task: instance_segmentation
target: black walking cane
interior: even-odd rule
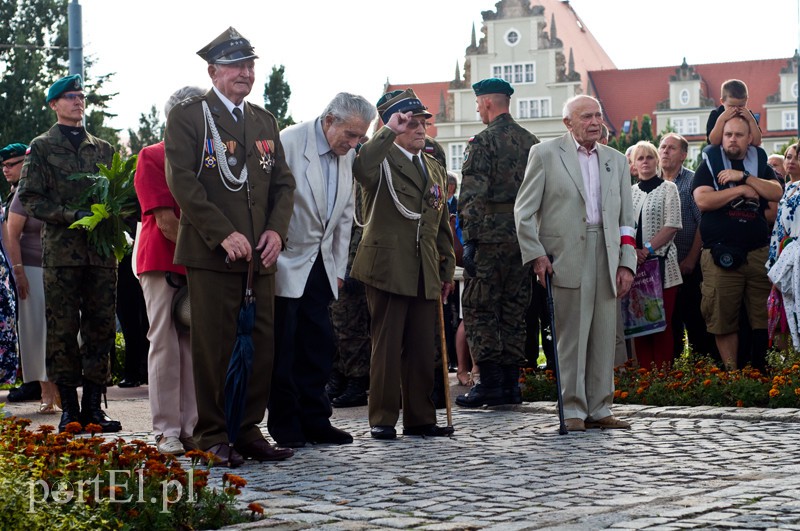
[[[559,434],[564,435],[568,433],[565,422],[559,363],[558,359],[558,355],[555,314],[551,275],[545,271],[545,279],[547,295],[546,299],[550,318],[550,328],[552,337],[554,366],[557,390],[557,405],[559,420]],[[548,257],[552,264],[552,257]]]

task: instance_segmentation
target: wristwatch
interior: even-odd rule
[[[648,241],[644,243],[644,246],[648,251],[650,255],[654,254],[654,250],[650,242]]]
[[[745,183],[747,179],[750,175],[748,171],[746,169],[744,170],[743,171],[743,175],[741,181],[743,183]]]

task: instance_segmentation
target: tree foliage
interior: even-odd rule
[[[0,111],[3,118],[0,122],[0,143],[22,142],[26,143],[47,130],[55,123],[56,117],[45,101],[47,91],[54,81],[68,74],[68,33],[67,16],[68,0],[5,0],[0,3],[0,62]],[[105,125],[106,118],[113,116],[106,111],[108,103],[116,94],[103,94],[102,87],[112,74],[108,74],[92,79],[90,75],[91,59],[85,58],[86,109],[86,127],[89,132],[119,147],[119,139],[117,131]]]
[[[291,89],[288,83],[284,79],[284,73],[285,69],[284,65],[272,66],[272,71],[265,86],[264,98],[265,108],[271,112],[276,118],[281,129],[296,123],[291,116],[287,114],[289,101],[291,94]]]
[[[142,113],[139,118],[139,127],[137,131],[128,128],[129,142],[129,147],[132,154],[138,154],[142,148],[160,142],[163,137],[165,129],[165,123],[160,120],[159,113],[155,105],[153,105],[150,110],[149,114]]]

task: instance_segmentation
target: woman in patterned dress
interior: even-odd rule
[[[670,366],[673,358],[673,336],[671,323],[678,287],[682,282],[674,239],[676,233],[682,227],[679,192],[675,184],[658,176],[660,168],[658,151],[654,145],[646,141],[640,141],[634,147],[631,157],[640,182],[632,186],[633,205],[636,222],[636,244],[637,261],[640,266],[649,258],[657,258],[663,262],[662,273],[663,296],[667,327],[664,331],[634,338],[636,356],[641,367],[649,368],[653,365],[659,368]]]
[[[788,147],[784,155],[784,171],[787,181],[784,193],[779,203],[777,214],[770,242],[768,259],[765,265],[768,271],[775,265],[782,249],[800,234],[800,220],[797,215],[797,211],[800,206],[800,161],[798,157],[800,149],[800,144],[795,144]],[[783,350],[787,345],[788,322],[780,292],[774,285],[768,300],[768,327],[770,346],[775,346]],[[795,323],[800,317],[794,315]]]

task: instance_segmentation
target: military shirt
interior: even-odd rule
[[[517,193],[523,181],[529,152],[532,146],[539,142],[538,138],[515,122],[508,112],[497,117],[482,131],[469,141],[462,166],[462,179],[458,210],[464,242],[474,240],[481,242],[517,242],[513,208]]]
[[[56,124],[47,132],[35,138],[30,145],[30,150],[23,165],[18,193],[23,207],[33,217],[45,223],[42,234],[42,262],[44,267],[89,265],[114,268],[117,264],[115,256],[103,257],[88,241],[88,233],[82,229],[70,229],[69,225],[75,221],[75,215],[78,210],[89,210],[90,205],[76,204],[79,198],[92,183],[89,179],[71,180],[67,177],[77,173],[98,173],[98,162],[110,166],[114,151],[110,144],[88,133],[76,150]]]

